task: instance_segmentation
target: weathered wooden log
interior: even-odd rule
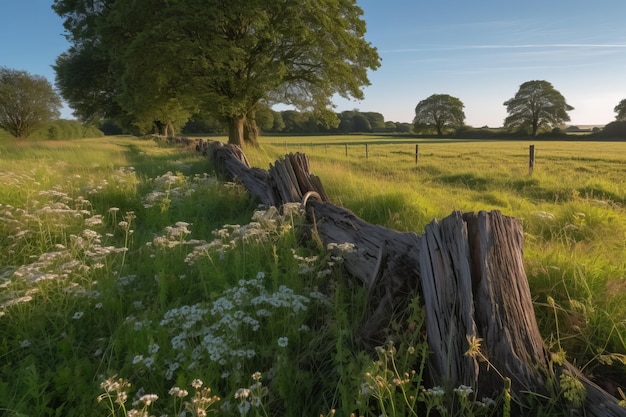
[[[469,255],[469,243],[467,237],[467,229],[460,213],[455,213],[438,224],[434,221],[426,227],[425,232],[421,240],[420,256],[418,262],[421,274],[421,282],[426,311],[426,327],[429,345],[431,352],[430,361],[435,379],[445,386],[458,384],[475,387],[477,383],[479,374],[478,363],[475,357],[465,354],[468,350],[470,340],[478,337],[474,316],[474,307],[471,276],[471,261]]]
[[[222,176],[230,180],[237,180],[244,184],[249,193],[263,204],[270,206],[276,206],[280,205],[280,201],[276,199],[276,196],[270,182],[270,177],[267,171],[257,168],[252,168],[242,150],[238,146],[227,144],[217,141],[209,142],[208,157],[212,162],[217,173]]]
[[[439,223],[433,222],[426,227],[420,259],[423,291],[427,314],[427,331],[433,367],[443,382],[454,381],[478,388],[481,393],[488,394],[503,391],[503,375],[511,379],[511,387],[514,393],[529,392],[546,395],[546,382],[551,376],[550,355],[541,337],[536,321],[523,263],[523,232],[519,222],[496,211],[464,214],[454,213]]]
[[[307,206],[314,231],[326,245],[333,243],[339,244],[349,243],[355,247],[353,252],[344,253],[344,267],[349,274],[357,278],[368,290],[374,305],[365,322],[360,327],[358,338],[368,346],[382,345],[387,335],[388,326],[394,312],[403,312],[419,290],[419,237],[414,233],[401,233],[381,226],[367,223],[348,210],[329,203],[310,201]]]
[[[550,355],[542,339],[536,320],[524,266],[523,253],[523,232],[521,224],[517,220],[495,211],[491,212],[470,213],[463,216],[467,226],[474,293],[475,322],[480,336],[484,339],[490,364],[493,368],[511,376],[513,391],[518,392],[524,390],[543,393]],[[480,378],[481,385],[485,388],[496,390],[502,386],[489,386],[495,378]]]
[[[219,174],[231,180],[237,180],[243,183],[253,197],[263,204],[279,207],[286,203],[301,202],[306,192],[315,192],[323,202],[329,200],[319,178],[310,173],[308,158],[303,154],[298,153],[286,155],[285,159],[276,161],[274,165],[270,165],[269,171],[251,167],[244,153],[238,146],[215,141],[210,141],[208,147],[207,154]],[[204,149],[203,144],[197,146]]]
[[[309,168],[309,161],[305,154],[298,153],[285,155],[284,159],[276,161],[274,165],[270,164],[269,173],[272,183],[278,195],[279,201],[283,204],[291,202],[302,202],[304,195],[308,192],[315,192],[322,201],[328,201],[328,197],[318,177],[311,174]]]
[[[519,222],[496,211],[464,214],[457,212],[439,222],[434,221],[427,226],[423,237],[412,233],[402,233],[363,221],[351,212],[330,203],[319,182],[312,181],[306,156],[290,154],[270,168],[270,173],[264,176],[250,166],[240,150],[219,152],[223,147],[215,146],[213,159],[219,168],[227,171],[247,186],[251,194],[267,204],[274,204],[298,201],[312,192],[320,197],[304,201],[310,221],[310,230],[325,244],[351,243],[356,250],[345,255],[344,268],[369,290],[376,302],[360,333],[364,344],[379,343],[387,335],[388,325],[395,311],[402,311],[417,294],[421,294],[426,309],[426,330],[430,349],[429,364],[434,382],[447,386],[469,385],[486,397],[503,391],[505,378],[510,380],[513,397],[520,404],[533,395],[537,398],[558,392],[561,374],[573,376],[585,386],[584,414],[588,416],[626,417],[626,408],[621,407],[616,399],[591,382],[572,365],[555,363],[541,337],[536,321],[523,263],[523,231]]]

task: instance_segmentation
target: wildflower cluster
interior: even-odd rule
[[[159,400],[159,396],[155,394],[145,394],[141,388],[135,394],[135,398],[130,409],[126,407],[128,401],[131,384],[124,379],[114,376],[102,382],[100,386],[104,393],[97,397],[98,402],[105,402],[112,416],[120,415],[126,417],[147,417],[152,414],[147,411]],[[174,416],[181,416],[189,414],[194,417],[206,417],[210,412],[216,410],[211,410],[221,399],[218,395],[212,395],[211,387],[203,387],[203,382],[199,379],[194,379],[191,384],[191,388],[195,390],[193,397],[189,398],[189,391],[176,386],[172,387],[168,392],[172,400],[173,404],[171,408]]]
[[[217,179],[213,176],[206,174],[197,174],[190,177],[184,175],[180,172],[175,173],[169,172],[150,180],[152,184],[152,191],[142,197],[142,203],[145,208],[157,207],[166,208],[173,202],[181,201],[191,195],[200,188],[210,186],[217,184]]]
[[[188,256],[185,261],[187,264],[192,265],[200,259],[206,257],[211,258],[215,254],[221,259],[227,251],[234,249],[242,242],[247,243],[253,242],[258,243],[268,242],[281,236],[292,229],[295,221],[301,217],[303,213],[298,204],[286,204],[281,209],[282,213],[275,207],[270,207],[266,209],[259,209],[254,212],[250,223],[246,225],[225,225],[221,228],[213,232],[214,238],[212,241],[198,244]]]
[[[291,289],[283,285],[275,292],[271,292],[266,289],[265,274],[260,271],[254,279],[240,280],[237,285],[224,291],[223,295],[212,302],[189,305],[167,311],[159,324],[171,335],[171,346],[177,353],[176,360],[171,362],[165,374],[166,379],[172,379],[175,371],[184,364],[191,370],[201,362],[209,361],[231,369],[240,369],[243,361],[254,358],[259,354],[257,341],[267,339],[258,333],[268,334],[277,328],[281,322],[285,328],[294,328],[294,322],[303,322],[309,305],[313,299],[309,296],[297,294]],[[287,335],[278,335],[274,342],[280,347],[286,348],[290,342]],[[320,299],[317,294],[314,299]],[[306,327],[300,326],[301,331]]]
[[[90,297],[98,297],[99,293],[90,289],[92,282],[85,279],[95,271],[104,267],[107,259],[114,255],[125,253],[129,248],[110,245],[106,242],[113,234],[104,235],[93,229],[102,225],[104,216],[91,213],[91,202],[81,196],[73,198],[58,189],[40,191],[38,195],[55,201],[44,202],[37,200],[30,203],[35,207],[28,210],[0,204],[0,220],[4,220],[4,228],[10,242],[7,252],[9,256],[15,251],[12,247],[41,247],[41,242],[45,242],[48,247],[47,251],[30,255],[31,261],[17,266],[6,266],[0,277],[0,288],[5,289],[0,296],[0,314],[10,306],[31,301],[33,295],[40,291],[39,284],[45,281],[51,281],[67,283],[66,293]],[[58,237],[38,235],[35,231],[42,228],[33,226],[32,222],[54,222],[59,229],[83,229],[79,232],[62,234]],[[46,217],[55,216],[54,220]],[[89,288],[84,287],[85,282]]]
[[[170,249],[181,245],[188,246],[195,246],[205,244],[206,240],[186,239],[191,232],[188,227],[192,224],[182,221],[178,221],[172,226],[167,226],[164,230],[163,235],[154,237],[152,241],[145,243],[147,247],[155,249]]]

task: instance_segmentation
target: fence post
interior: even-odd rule
[[[415,163],[417,166],[418,162],[418,152],[419,146],[417,143],[415,146]]]
[[[349,144],[345,143],[345,155],[347,158],[348,154],[348,145]]]
[[[529,150],[529,174],[532,174],[534,169],[535,161],[535,145],[530,145]]]
[[[366,142],[365,147],[366,159],[368,159],[368,145]]]

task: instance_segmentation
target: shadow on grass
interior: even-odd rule
[[[469,173],[460,174],[446,175],[438,177],[435,180],[443,184],[460,187],[472,190],[482,191],[486,191],[489,185],[489,181],[485,178],[477,176]]]

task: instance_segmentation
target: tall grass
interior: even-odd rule
[[[63,142],[2,142],[0,155],[0,410],[8,416],[161,415],[201,415],[213,411],[220,415],[502,415],[508,407],[506,390],[497,398],[481,399],[466,386],[450,390],[425,385],[426,346],[419,332],[402,331],[403,338],[374,352],[362,351],[354,336],[365,312],[367,293],[341,275],[341,257],[314,242],[300,242],[296,231],[303,217],[297,205],[278,210],[257,207],[238,184],[218,182],[207,161],[194,153],[128,137]],[[310,139],[292,142],[287,151],[304,150],[310,157],[313,172],[320,176],[333,202],[348,207],[366,220],[401,230],[422,231],[425,224],[454,210],[499,209],[524,221],[527,269],[545,341],[562,350],[586,370],[623,384],[626,329],[624,269],[626,228],[623,150],[620,144],[596,144],[590,149],[574,149],[580,144],[554,143],[538,146],[538,162],[534,175],[527,175],[526,143],[477,142],[456,144],[420,143],[420,164],[414,165],[414,144],[371,144],[367,161],[361,144],[350,145],[348,158],[339,137],[327,146],[311,146]],[[261,150],[245,149],[252,164],[263,168],[285,153],[285,138],[266,138]],[[408,323],[393,324],[405,330],[419,328],[423,316],[416,299]]]
[[[305,152],[311,159],[312,171],[320,176],[333,202],[347,207],[366,220],[400,230],[422,233],[424,226],[434,218],[442,218],[454,211],[500,210],[505,214],[519,218],[524,226],[526,241],[526,268],[542,332],[547,341],[555,345],[559,342],[570,360],[602,379],[605,374],[625,385],[626,379],[626,285],[626,144],[613,142],[536,142],[536,167],[531,175],[528,168],[529,141],[463,141],[455,143],[428,141],[381,143],[380,138],[371,137],[366,155],[364,143],[349,143],[346,157],[346,143],[292,143],[286,147],[273,138],[268,138],[264,150],[251,157],[260,167],[285,152]],[[419,146],[418,164],[415,163],[415,144]]]

